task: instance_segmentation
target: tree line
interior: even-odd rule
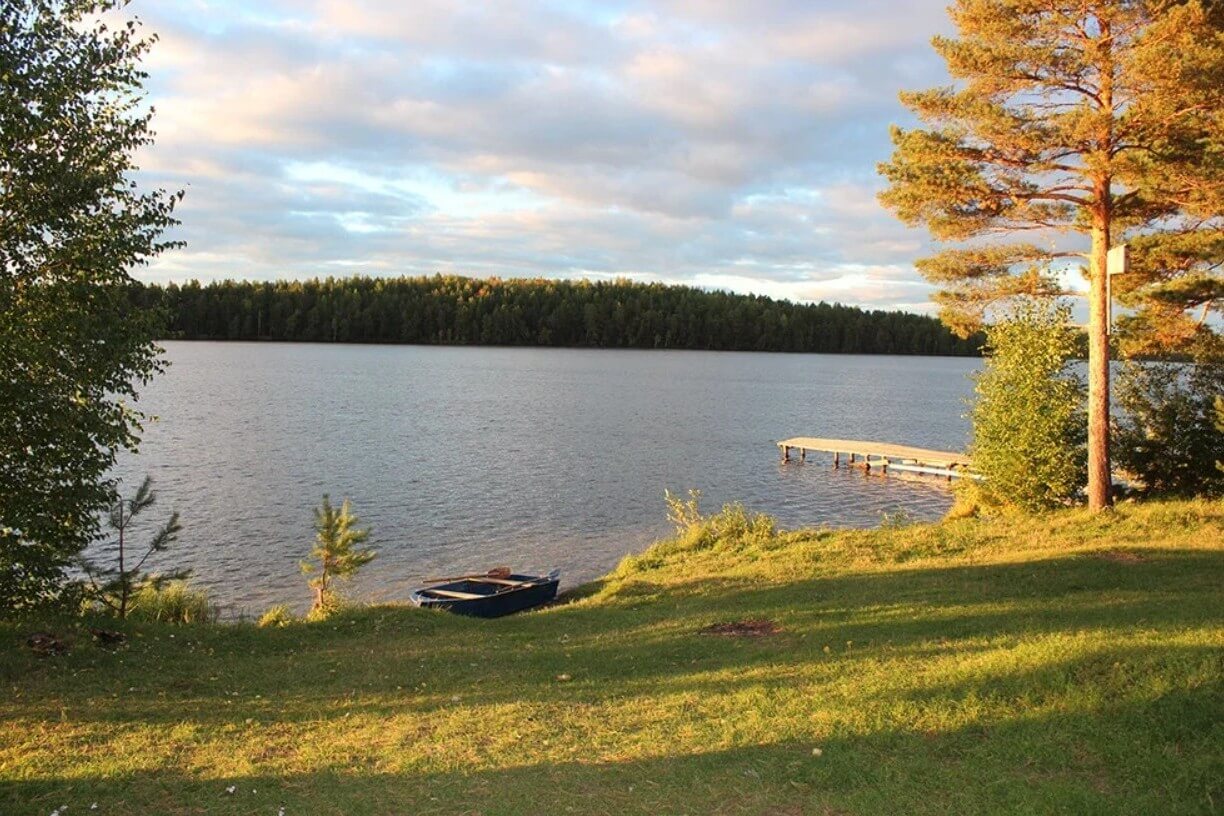
[[[164,311],[169,339],[258,340],[333,342],[683,349],[892,354],[977,355],[982,337],[959,338],[932,317],[894,311],[867,310],[835,304],[801,304],[765,297],[630,281],[483,279],[440,275],[429,277],[372,278],[362,277],[267,282],[235,281],[137,286],[137,305]]]

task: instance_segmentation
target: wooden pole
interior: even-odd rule
[[[834,465],[835,469],[840,468],[840,456],[839,452],[834,451]]]

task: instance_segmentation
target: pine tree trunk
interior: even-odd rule
[[[1100,27],[1099,102],[1104,119],[1104,126],[1097,143],[1098,157],[1105,169],[1093,178],[1094,205],[1092,211],[1089,308],[1088,459],[1087,499],[1090,510],[1098,513],[1112,505],[1112,481],[1110,455],[1109,287],[1107,259],[1111,241],[1113,208],[1112,179],[1109,169],[1115,145],[1113,91],[1115,66],[1112,54],[1109,18],[1096,15]]]
[[[1090,262],[1088,385],[1088,479],[1087,494],[1089,509],[1099,511],[1111,505],[1112,500],[1109,432],[1110,402],[1107,283],[1107,255],[1109,247],[1108,215],[1097,217],[1092,232],[1092,244]]]

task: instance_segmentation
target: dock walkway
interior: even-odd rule
[[[949,477],[969,475],[970,460],[964,454],[886,443],[868,441],[803,437],[795,437],[777,442],[782,454],[783,462],[790,461],[792,451],[799,451],[801,460],[806,461],[808,452],[832,453],[834,467],[840,467],[842,454],[848,455],[848,464],[861,466],[869,471],[874,467],[886,471],[892,469]]]

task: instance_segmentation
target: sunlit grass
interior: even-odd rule
[[[34,625],[1,628],[0,814],[48,814],[56,807],[100,813],[313,814],[713,813],[833,814],[952,813],[1209,813],[1224,806],[1224,507],[1207,503],[1128,505],[1106,519],[1071,511],[1039,519],[954,522],[871,531],[773,533],[759,526],[724,524],[719,538],[695,533],[632,560],[568,605],[487,623],[392,606],[346,612],[326,622],[275,627],[128,624],[129,642],[108,652],[70,623],[55,629],[76,642],[64,657],[37,657],[22,645]],[[782,631],[766,638],[735,638],[698,634],[709,623],[771,619]]]

